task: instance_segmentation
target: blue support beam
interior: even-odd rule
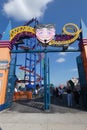
[[[48,99],[46,100],[48,100],[49,110],[50,108],[50,69],[49,58],[48,59],[48,90],[47,88],[48,97],[47,95]]]
[[[44,104],[45,102],[44,106],[45,111],[46,110],[50,109],[49,108],[47,100],[47,53],[44,53],[44,92],[45,90],[44,97]]]
[[[54,52],[78,52],[81,50],[79,49],[68,49],[64,51],[65,50],[54,49],[56,50],[52,49],[46,49],[46,48],[42,50],[41,49],[35,50],[12,50],[11,53],[44,53],[44,92],[45,90],[44,97],[44,108],[47,112],[50,108],[50,79],[49,75],[50,77],[49,66],[49,59],[48,62],[47,62],[47,53]],[[48,63],[48,70],[47,68],[47,64]]]
[[[78,49],[70,49],[63,51],[65,50],[61,50],[55,49],[56,50],[52,49],[48,49],[46,50],[11,50],[11,53],[45,53],[58,52],[80,52],[82,50]]]

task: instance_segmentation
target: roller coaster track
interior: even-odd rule
[[[78,39],[80,32],[81,34],[81,29],[79,29],[77,25],[72,23],[67,23],[69,24],[65,24],[63,28],[61,36],[60,35],[56,35],[54,39],[54,40],[51,41],[46,45],[51,46],[62,46],[68,44],[68,45],[74,42]],[[15,44],[16,41],[20,40],[20,38],[24,38],[28,37],[31,38],[35,38],[36,36],[36,32],[35,28],[34,28],[30,26],[22,26],[15,28],[10,31],[10,40],[11,44]],[[43,43],[40,44],[44,45]]]
[[[18,69],[20,69],[24,71],[29,72],[34,74],[34,70],[32,70],[32,71],[22,66]],[[38,74],[35,75],[39,78],[37,78],[36,82],[39,82],[44,79]],[[33,82],[32,80],[31,82]]]
[[[27,72],[34,74],[34,73],[34,69],[30,70],[23,66],[22,66],[18,69],[20,69]],[[37,53],[38,57],[37,61],[36,59],[36,64],[40,63],[41,59],[43,58],[43,54]],[[32,48],[24,46],[20,46],[21,49],[26,50],[32,50],[36,47],[35,46],[34,44]],[[39,82],[44,79],[38,74],[35,74],[38,78],[37,77],[36,82]],[[34,66],[34,64],[31,65]],[[29,58],[29,60],[30,60],[30,59]],[[31,82],[32,82],[32,81],[31,80]]]

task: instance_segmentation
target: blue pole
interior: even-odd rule
[[[35,90],[36,88],[36,52],[34,55],[34,80]]]
[[[42,64],[41,53],[40,54],[40,60],[41,58],[40,63],[40,75],[42,78]],[[42,80],[40,80],[40,86],[42,86]],[[41,47],[40,45],[40,49],[41,51]]]
[[[50,69],[49,58],[48,59],[48,86],[47,91],[48,89],[47,94],[48,107],[50,110]]]
[[[14,72],[13,70],[14,74],[15,76],[16,74],[16,68],[17,58],[17,54],[15,54],[14,59]],[[15,46],[16,50],[18,50],[18,45]]]
[[[45,111],[46,110],[50,109],[48,108],[47,95],[47,53],[45,51],[44,56],[44,101],[45,99],[44,104],[45,102],[44,106]]]

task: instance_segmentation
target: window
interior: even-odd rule
[[[3,73],[0,73],[0,77],[3,77]]]

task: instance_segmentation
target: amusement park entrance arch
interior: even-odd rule
[[[12,50],[11,53],[44,53],[44,82],[45,98],[45,107],[43,107],[47,110],[49,109],[50,105],[50,94],[49,85],[46,85],[50,82],[47,82],[47,53],[52,52],[64,52],[62,51],[71,52],[75,52],[80,51],[79,49],[75,50],[68,50],[68,46],[78,38],[81,31],[78,27],[77,25],[70,23],[71,24],[66,24],[63,29],[63,34],[59,35],[55,35],[55,30],[54,25],[48,24],[50,25],[44,25],[38,24],[35,29],[29,26],[23,26],[13,29],[10,34],[11,42],[13,44],[17,41],[22,37],[27,37],[31,38],[32,37],[36,37],[41,44],[41,45],[45,47],[43,49],[29,50],[30,49],[24,50]],[[48,49],[47,47],[49,46],[53,46],[60,47],[62,46],[62,50],[54,49],[56,50],[52,49]],[[70,32],[66,31],[69,29],[73,31]],[[54,35],[56,40],[52,40],[54,39]]]
[[[74,52],[81,51],[82,47],[80,48],[70,50],[69,51],[68,46],[77,40],[79,40],[80,43],[82,41],[80,33],[82,33],[82,30],[78,28],[78,26],[72,23],[68,23],[70,24],[67,24],[63,27],[62,34],[58,35],[57,33],[55,36],[55,29],[54,25],[50,24],[47,25],[37,24],[35,28],[34,28],[30,26],[22,26],[15,28],[10,31],[10,45],[13,46],[18,46],[18,42],[22,39],[28,38],[28,39],[32,38],[36,38],[35,39],[40,42],[38,43],[42,46],[41,50],[40,48],[29,49],[31,48],[25,46],[23,50],[18,50],[16,47],[15,51],[13,48],[11,51],[11,53],[33,53],[31,54],[38,53],[44,53],[44,78],[43,76],[44,82],[45,97],[44,104],[44,108],[45,110],[49,110],[50,108],[50,99],[49,82],[49,73],[47,78],[47,53],[54,52]],[[58,48],[56,49],[48,49],[48,46]],[[15,61],[13,66],[9,66],[12,67],[13,67],[13,72],[15,69]],[[60,47],[63,49],[58,49]],[[49,68],[49,63],[48,66]]]

